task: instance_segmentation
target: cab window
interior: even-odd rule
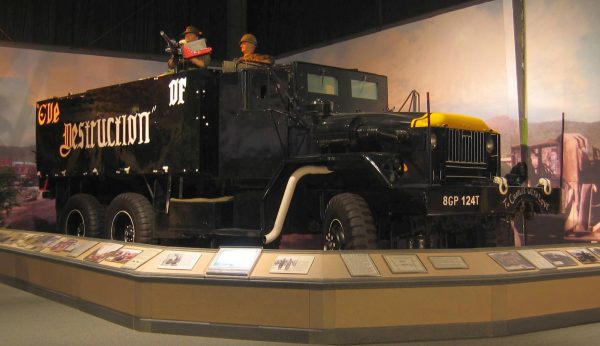
[[[352,97],[355,98],[373,100],[377,100],[378,98],[377,87],[377,83],[371,82],[351,79],[351,83]]]
[[[307,76],[308,92],[312,93],[316,93],[330,95],[338,95],[338,80],[332,76],[320,75],[308,73]]]

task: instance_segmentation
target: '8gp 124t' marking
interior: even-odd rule
[[[442,202],[443,206],[478,206],[480,202],[480,195],[461,195],[463,196],[455,195],[444,195],[442,198]]]

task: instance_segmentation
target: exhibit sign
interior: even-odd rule
[[[244,248],[222,247],[214,257],[207,270],[207,275],[224,275],[245,276],[249,276],[257,260],[261,253],[262,248]]]
[[[531,263],[538,269],[543,270],[552,269],[556,269],[556,266],[554,265],[543,256],[536,251],[532,249],[527,249],[525,250],[517,250],[518,253]]]
[[[71,249],[68,254],[69,257],[77,257],[81,255],[99,243],[96,241],[85,240],[81,239],[71,246]]]
[[[278,256],[273,264],[270,269],[270,273],[275,274],[308,274],[314,260],[315,256],[299,255],[286,255],[282,256]]]
[[[112,255],[124,245],[121,244],[110,243],[106,244],[103,244],[98,248],[90,254],[84,258],[84,260],[97,263],[101,262],[106,258]]]
[[[577,262],[573,258],[566,254],[562,251],[558,250],[548,250],[546,251],[539,251],[540,254],[554,265],[557,267],[577,266]]]
[[[508,271],[533,270],[537,268],[518,253],[514,251],[507,251],[505,252],[498,252],[488,253],[489,256],[495,261],[503,268]]]
[[[587,249],[581,248],[577,248],[575,249],[567,249],[567,252],[574,257],[580,262],[583,264],[594,264],[598,262],[599,261],[597,257],[589,251]]]
[[[352,277],[377,277],[381,275],[377,268],[373,262],[369,254],[355,253],[353,254],[341,254],[342,259],[344,262],[349,272]]]
[[[148,261],[153,258],[157,255],[163,251],[160,249],[143,249],[142,252],[124,264],[121,268],[135,270]]]
[[[460,256],[429,256],[428,258],[430,262],[431,262],[435,269],[467,269],[469,268],[467,264],[464,259]]]
[[[427,269],[425,268],[423,264],[420,260],[417,255],[413,254],[408,255],[385,255],[383,256],[391,272],[395,274],[414,273],[427,273]]]
[[[72,238],[62,238],[52,246],[51,245],[50,250],[53,252],[61,253],[63,252],[70,253],[70,252],[77,243],[77,240]]]
[[[200,258],[202,254],[198,252],[178,251],[166,251],[164,258],[158,266],[158,269],[188,270],[192,270]]]
[[[124,264],[128,262],[130,260],[134,258],[142,252],[142,250],[140,249],[122,248],[112,253],[104,259],[107,261],[115,263]]]

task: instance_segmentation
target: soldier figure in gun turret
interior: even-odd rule
[[[207,68],[211,60],[210,53],[209,53],[186,58],[184,53],[183,59],[176,59],[173,55],[168,61],[168,67],[173,70],[177,66],[179,71],[184,70],[196,68],[200,68],[202,69]],[[205,40],[201,31],[197,27],[193,26],[187,26],[185,30],[181,34],[184,38],[179,42],[182,46],[201,40]]]
[[[233,60],[235,64],[238,69],[242,69],[246,68],[250,66],[269,66],[274,64],[275,60],[272,56],[264,54],[256,53],[255,51],[258,44],[256,37],[252,34],[246,33],[241,38],[239,43],[242,56]]]

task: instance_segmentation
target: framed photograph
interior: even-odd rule
[[[77,240],[72,238],[62,238],[62,239],[49,248],[51,249],[50,250],[54,252],[66,252],[70,251],[66,249],[72,249],[72,248],[76,243],[77,245]]]
[[[143,251],[139,249],[121,248],[107,256],[104,260],[115,263],[125,264],[125,263],[134,258],[142,252]]]
[[[123,269],[128,269],[135,270],[148,261],[153,258],[157,255],[163,251],[159,249],[144,249],[142,252],[130,260],[121,267]]]
[[[533,270],[537,268],[518,253],[513,251],[508,251],[506,252],[498,252],[488,253],[488,257],[489,256],[507,271]]]
[[[104,244],[83,259],[92,262],[99,263],[103,261],[107,257],[113,255],[113,253],[120,249],[124,245],[118,244]]]
[[[288,256],[278,256],[273,264],[270,269],[270,273],[279,274],[302,274],[306,275],[309,271],[312,264],[314,260],[315,256],[301,255],[290,255]]]
[[[539,251],[540,254],[555,266],[557,267],[574,266],[578,265],[576,261],[571,257],[562,251],[558,250],[546,250],[544,251]]]
[[[63,237],[56,235],[41,235],[29,244],[26,248],[33,251],[40,251],[44,249],[53,245],[61,239]]]
[[[435,269],[467,269],[469,268],[467,264],[464,259],[460,256],[428,256],[429,261],[431,262]]]
[[[383,256],[391,272],[395,274],[410,273],[427,273],[427,270],[424,266],[416,254],[411,254],[409,255],[385,255]]]
[[[248,276],[249,275],[262,251],[262,248],[240,248],[224,247],[219,249],[219,250],[208,267],[207,274],[216,275],[225,275]]]
[[[523,250],[517,250],[518,253],[531,263],[538,269],[543,270],[552,269],[556,269],[556,266],[535,250],[531,249],[525,249]]]
[[[600,257],[600,247],[589,247],[588,249],[594,254],[599,257]]]
[[[13,234],[10,232],[8,232],[0,231],[0,244],[4,244],[9,242],[12,238]]]
[[[341,254],[341,257],[349,272],[352,277],[377,277],[381,275],[371,258],[369,254],[355,253],[357,254]]]
[[[166,255],[163,260],[158,266],[159,269],[188,270],[192,270],[200,258],[202,254],[198,252],[171,251],[165,251]]]
[[[36,247],[38,242],[38,239],[42,236],[39,234],[26,234],[15,244],[19,247],[26,249],[31,249]]]
[[[583,264],[593,264],[599,262],[599,260],[596,256],[586,249],[584,248],[578,248],[576,249],[567,249],[566,251],[580,262]]]
[[[79,239],[76,243],[69,247],[68,248],[68,256],[71,257],[77,257],[84,253],[86,251],[90,249],[94,246],[98,244],[98,242],[94,241]]]

